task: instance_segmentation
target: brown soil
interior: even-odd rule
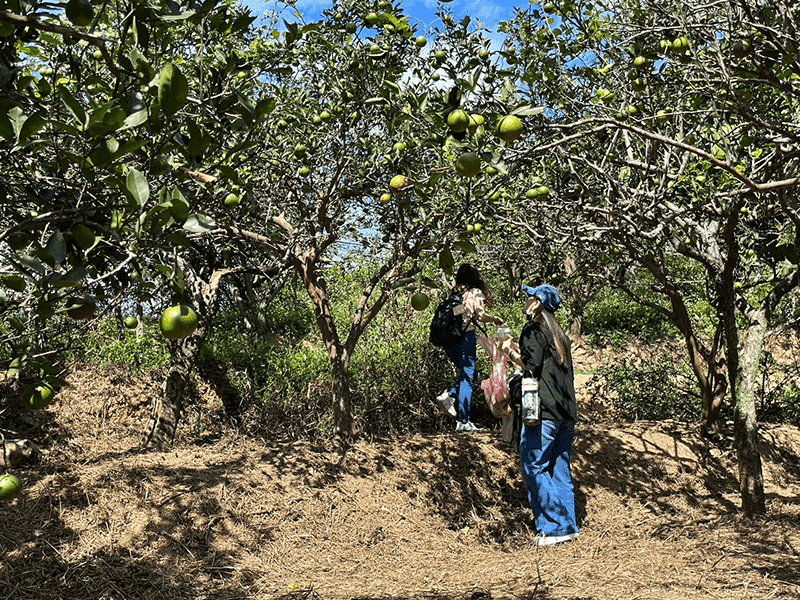
[[[171,451],[138,453],[136,448],[158,378],[111,369],[76,368],[58,400],[28,425],[69,434],[43,451],[41,463],[14,470],[26,487],[18,499],[0,504],[0,596],[18,599],[213,599],[522,598],[589,599],[800,598],[800,430],[785,426],[763,426],[761,444],[768,513],[754,520],[740,518],[736,462],[730,448],[704,439],[693,426],[676,423],[610,423],[585,395],[573,459],[582,534],[576,542],[541,549],[533,546],[534,528],[516,458],[495,430],[474,434],[447,433],[363,440],[343,449],[330,441],[315,443],[246,438],[237,429],[208,417],[221,403],[210,387],[198,384],[197,395],[210,410],[189,410]]]

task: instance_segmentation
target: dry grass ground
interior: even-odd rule
[[[245,437],[217,422],[200,434],[187,418],[171,451],[139,453],[135,449],[149,408],[147,398],[157,381],[150,376],[77,368],[56,402],[28,425],[68,433],[70,437],[44,450],[41,462],[15,471],[26,484],[22,496],[0,505],[0,597],[19,600],[80,599],[216,600],[248,599],[453,599],[520,598],[591,599],[800,598],[800,430],[789,427],[764,427],[762,451],[769,513],[752,521],[740,518],[735,458],[729,448],[702,439],[693,427],[676,423],[609,423],[585,406],[576,444],[574,466],[582,534],[576,542],[541,549],[533,546],[533,525],[516,459],[495,430],[474,434],[445,433],[358,441],[348,447]]]

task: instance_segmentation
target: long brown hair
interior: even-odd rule
[[[540,325],[540,328],[547,330],[552,335],[556,349],[557,355],[557,362],[561,368],[566,369],[570,368],[572,364],[571,350],[570,349],[571,343],[569,338],[556,319],[553,313],[547,310],[540,301],[532,320]]]
[[[458,270],[456,276],[454,289],[462,292],[476,288],[482,291],[486,299],[486,305],[491,308],[494,303],[493,296],[489,288],[476,267],[469,263],[463,263]]]

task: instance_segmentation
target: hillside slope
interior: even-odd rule
[[[219,424],[198,434],[187,417],[172,451],[139,453],[134,450],[149,407],[147,398],[156,381],[120,371],[88,369],[73,372],[73,383],[39,419],[71,437],[43,452],[41,463],[14,471],[26,482],[23,496],[0,506],[0,585],[4,597],[43,600],[66,598],[150,599],[317,598],[652,598],[800,598],[800,430],[789,427],[764,427],[762,449],[769,513],[754,521],[737,518],[738,489],[732,452],[697,435],[694,428],[676,423],[609,424],[587,409],[579,426],[574,458],[582,536],[574,543],[539,549],[533,546],[533,524],[515,456],[494,431],[471,434],[444,433],[358,441],[349,447],[247,438]]]

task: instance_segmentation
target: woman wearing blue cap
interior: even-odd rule
[[[561,306],[561,299],[556,289],[549,284],[536,287],[522,286],[523,291],[528,295],[525,310],[528,321],[522,330],[519,341],[520,352],[512,354],[511,358],[525,369],[527,375],[538,379],[538,390],[540,401],[540,419],[536,425],[522,425],[520,444],[521,468],[538,533],[535,544],[541,546],[574,540],[579,534],[575,511],[574,488],[570,465],[577,410],[570,340],[553,314]]]

